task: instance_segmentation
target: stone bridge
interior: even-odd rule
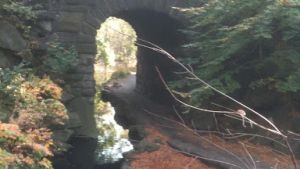
[[[41,20],[40,25],[48,30],[51,38],[57,38],[65,44],[75,46],[80,56],[80,61],[76,69],[69,74],[66,80],[71,87],[74,96],[86,99],[85,101],[74,99],[69,105],[71,111],[75,111],[79,113],[79,118],[87,124],[82,124],[87,128],[77,133],[90,135],[85,132],[91,129],[95,125],[90,122],[92,119],[92,102],[95,91],[94,69],[93,68],[96,52],[96,47],[95,38],[97,30],[100,26],[108,17],[113,16],[123,19],[132,25],[138,36],[138,38],[152,42],[172,53],[178,55],[180,46],[184,42],[184,37],[179,33],[178,29],[184,27],[185,22],[184,18],[177,9],[177,7],[184,7],[188,6],[188,0],[83,0],[62,0],[58,1],[50,1],[47,5],[47,13]],[[163,74],[167,76],[173,66],[167,58],[158,53],[144,47],[139,47],[137,57],[137,70],[136,91],[151,98],[159,101],[163,101],[167,100],[163,93],[166,93],[159,79],[155,70],[155,66],[158,66]],[[138,43],[149,45],[139,39]]]

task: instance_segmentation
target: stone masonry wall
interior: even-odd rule
[[[94,136],[93,132],[96,127],[93,122],[93,99],[95,92],[95,85],[93,65],[96,53],[96,48],[95,38],[97,30],[100,26],[108,17],[129,11],[139,9],[143,9],[156,12],[163,13],[179,21],[179,22],[183,21],[182,17],[174,7],[184,7],[187,5],[186,0],[83,0],[49,0],[45,5],[45,10],[41,12],[37,24],[47,32],[47,34],[42,36],[40,41],[44,43],[53,39],[57,39],[64,44],[75,46],[79,54],[80,58],[79,64],[74,70],[70,72],[65,80],[71,86],[72,94],[76,97],[69,104],[71,112],[71,124],[79,124],[72,127],[82,126],[77,131],[77,135]],[[145,64],[136,66],[138,67],[137,91],[143,94],[147,95],[147,93],[152,91],[147,89],[155,84],[153,79],[145,77],[143,72]],[[85,109],[86,111],[74,109],[74,105],[79,103],[77,98],[82,98],[85,100],[80,103],[86,104],[81,107],[90,107]]]

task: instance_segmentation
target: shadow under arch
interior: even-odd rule
[[[159,12],[146,9],[135,9],[133,10],[119,12],[114,16],[118,18],[122,19],[129,23],[133,27],[137,34],[137,44],[138,48],[137,53],[137,63],[136,86],[136,91],[141,94],[147,97],[156,102],[163,104],[168,104],[173,102],[171,97],[162,82],[155,68],[157,67],[160,71],[163,76],[166,80],[171,80],[175,78],[174,72],[176,69],[176,65],[165,55],[153,50],[147,47],[155,47],[149,43],[152,43],[167,51],[169,53],[176,57],[181,55],[181,45],[183,45],[185,40],[183,33],[179,31],[184,27],[182,23],[175,19],[164,13]]]

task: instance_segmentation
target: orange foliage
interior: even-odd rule
[[[21,131],[18,125],[12,124],[6,124],[0,122],[0,156],[1,157],[0,162],[0,167],[4,166],[7,167],[25,166],[29,167],[36,166],[40,166],[39,168],[51,168],[50,161],[44,158],[45,157],[53,156],[52,149],[51,149],[53,142],[51,138],[52,133],[45,129],[41,129],[29,130],[25,132]],[[1,154],[2,153],[7,153],[5,154]]]

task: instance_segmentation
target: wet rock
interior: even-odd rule
[[[130,165],[130,162],[128,161],[124,161],[122,165],[121,169],[132,169]]]
[[[94,169],[131,169],[129,168],[123,168],[123,163],[124,165],[123,160],[120,160],[120,161],[113,163],[104,164],[95,166]]]
[[[152,152],[158,150],[160,148],[160,144],[158,143],[152,143],[148,142],[145,138],[144,140],[140,141],[138,144],[134,145],[134,149],[138,152],[143,152],[147,151],[148,152]]]
[[[15,27],[9,23],[5,21],[0,21],[0,48],[8,49],[15,52],[20,52],[25,49],[26,49],[27,45],[26,41],[23,39],[21,35]]]
[[[135,140],[140,141],[145,138],[148,134],[143,126],[139,125],[134,126],[130,127],[129,132],[129,138]]]

